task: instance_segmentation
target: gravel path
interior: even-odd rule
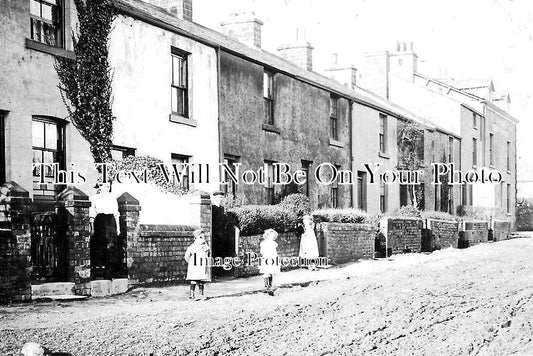
[[[338,272],[340,279],[314,283],[309,286],[278,289],[274,298],[262,293],[192,302],[182,300],[183,288],[149,289],[135,290],[124,296],[68,303],[38,303],[0,308],[0,355],[16,355],[26,341],[36,341],[55,351],[78,355],[181,355],[189,354],[216,355],[222,354],[314,355],[533,355],[533,239],[527,238],[482,245],[463,250],[444,250],[426,256],[416,255],[398,257],[396,261],[368,261],[365,266],[376,266],[374,273],[357,274],[357,264]]]

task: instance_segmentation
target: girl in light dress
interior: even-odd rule
[[[278,258],[277,248],[278,244],[275,240],[278,238],[278,234],[274,229],[269,229],[264,232],[263,236],[263,240],[260,244],[261,262],[259,268],[260,273],[262,273],[264,277],[265,288],[272,294],[271,290],[273,283],[273,275],[279,273],[280,273],[280,268]]]

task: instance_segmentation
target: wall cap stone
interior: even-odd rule
[[[85,201],[89,201],[89,198],[87,194],[86,194],[78,188],[73,186],[68,186],[67,188],[60,193],[57,197],[59,201],[76,201],[74,200],[80,201],[78,200]]]
[[[1,196],[10,197],[29,197],[29,192],[22,187],[17,183],[13,181],[9,181],[0,186],[0,198]]]
[[[138,200],[130,194],[127,192],[125,192],[117,198],[117,203],[120,205],[140,205],[139,200]]]

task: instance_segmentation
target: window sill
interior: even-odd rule
[[[473,169],[477,169],[479,167],[477,165],[473,164],[472,167]]]
[[[172,113],[169,117],[169,121],[175,123],[181,124],[193,127],[197,127],[197,121],[192,119],[181,116],[177,114]]]
[[[489,168],[494,169],[495,169],[495,167],[492,163],[491,165],[490,163]]]
[[[334,139],[330,137],[329,140],[329,145],[332,146],[340,148],[344,148],[344,143],[340,141]]]
[[[510,175],[513,173],[509,170],[507,170],[507,174],[511,174]]]
[[[387,153],[383,152],[380,151],[378,154],[379,157],[387,159],[390,159],[390,157]]]
[[[45,44],[26,38],[25,44],[26,48],[55,56],[74,60],[77,57],[73,51],[69,51],[63,48],[56,47]]]
[[[273,125],[268,124],[264,123],[262,125],[262,129],[266,131],[276,133],[276,134],[280,134],[281,132],[281,130]]]

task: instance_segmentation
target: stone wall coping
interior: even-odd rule
[[[462,220],[463,222],[468,223],[484,223],[488,224],[490,222],[487,220]]]
[[[443,222],[458,224],[459,224],[459,221],[451,220],[447,220],[431,218],[426,218],[426,220]]]
[[[118,211],[119,209],[119,212],[137,211],[141,211],[142,210],[140,205],[133,205],[123,204],[119,204]]]
[[[198,226],[186,225],[168,225],[160,224],[162,225],[156,224],[141,224],[140,227],[140,232],[147,231],[193,231],[199,228]]]
[[[9,197],[29,197],[29,192],[22,187],[17,183],[13,181],[9,181],[0,186],[0,195],[6,196]]]
[[[291,231],[287,232],[278,232],[278,236],[281,235],[294,234],[298,235],[298,232],[296,231]],[[263,235],[263,234],[245,235],[240,234],[242,235],[239,236],[244,237],[262,237]]]
[[[85,201],[89,201],[89,198],[87,194],[86,194],[78,188],[73,186],[69,186],[61,192],[58,196],[57,199],[61,201],[74,201],[78,200]]]
[[[365,223],[355,223],[337,222],[321,222],[317,224],[320,225],[324,224],[341,225],[349,225],[361,227],[373,228],[375,227],[371,224]]]
[[[384,217],[381,219],[394,220],[417,220],[421,221],[423,220],[422,218],[414,217]]]

